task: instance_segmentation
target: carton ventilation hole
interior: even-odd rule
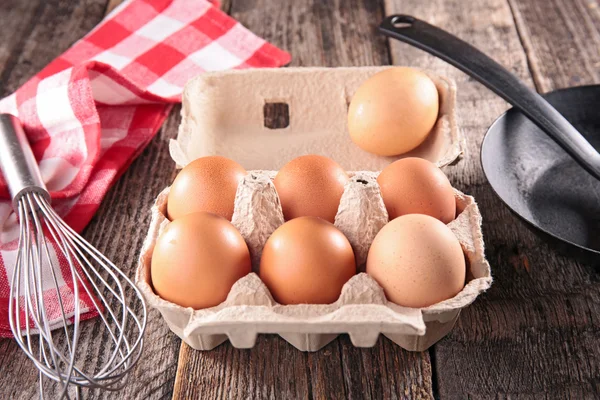
[[[264,126],[269,129],[283,129],[289,126],[289,104],[282,102],[275,102],[271,103],[265,103],[263,110],[264,122]]]

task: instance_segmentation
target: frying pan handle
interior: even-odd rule
[[[379,27],[380,32],[387,36],[400,40],[428,52],[461,70],[487,87],[519,110],[537,125],[576,160],[580,165],[600,180],[600,155],[586,139],[554,108],[543,98],[502,66],[471,45],[443,30],[411,16],[405,15],[392,15],[383,20]]]

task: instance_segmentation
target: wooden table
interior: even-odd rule
[[[331,0],[234,0],[222,2],[225,10],[254,32],[293,54],[293,66],[347,66],[397,64],[422,67],[454,78],[458,85],[458,115],[468,142],[468,155],[458,166],[447,170],[455,187],[476,197],[483,213],[486,250],[495,280],[493,287],[462,314],[453,332],[426,352],[408,353],[382,337],[373,349],[355,349],[344,335],[316,353],[302,353],[276,336],[261,336],[253,350],[237,350],[227,343],[210,352],[194,352],[170,332],[157,311],[150,311],[144,356],[131,375],[129,384],[119,395],[88,391],[86,398],[162,399],[283,398],[438,398],[600,399],[600,275],[598,265],[579,263],[558,253],[534,235],[501,204],[486,181],[479,164],[479,146],[487,127],[508,105],[458,70],[420,51],[398,42],[389,43],[374,29],[384,15],[401,12],[414,15],[434,23],[481,48],[541,92],[562,87],[600,82],[600,5],[598,0]],[[3,0],[0,6],[0,95],[6,96],[92,28],[119,0]],[[168,154],[168,140],[176,135],[180,112],[177,106],[161,131],[110,192],[84,235],[110,258],[131,274],[149,223],[149,208],[155,195],[172,180],[176,169]],[[25,399],[37,396],[36,372],[12,340],[1,340],[0,345],[0,397]],[[81,340],[92,358],[100,350],[91,323]],[[45,386],[51,398],[53,385]]]

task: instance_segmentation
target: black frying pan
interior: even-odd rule
[[[458,68],[483,84],[514,106],[494,122],[485,136],[481,150],[481,160],[484,172],[489,182],[502,201],[519,216],[549,236],[593,255],[600,256],[600,154],[596,151],[600,146],[600,85],[577,87],[554,91],[541,97],[500,65],[467,43],[440,29],[410,16],[396,15],[384,19],[379,28],[383,34],[400,40],[433,54]]]

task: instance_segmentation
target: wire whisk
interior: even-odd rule
[[[143,336],[147,320],[147,309],[141,293],[131,280],[108,259],[66,224],[50,206],[50,196],[44,184],[31,149],[18,119],[8,114],[0,114],[0,166],[10,191],[14,208],[19,220],[18,248],[10,285],[9,319],[11,329],[18,344],[39,370],[40,397],[43,397],[42,379],[46,377],[60,384],[60,398],[69,397],[69,386],[118,390],[126,384],[123,378],[139,359],[143,346]],[[77,351],[82,322],[80,314],[94,311],[98,313],[103,329],[93,335],[106,338],[104,353],[95,364]],[[89,370],[84,370],[82,364],[93,364]],[[65,276],[70,277],[70,283],[66,283]]]

